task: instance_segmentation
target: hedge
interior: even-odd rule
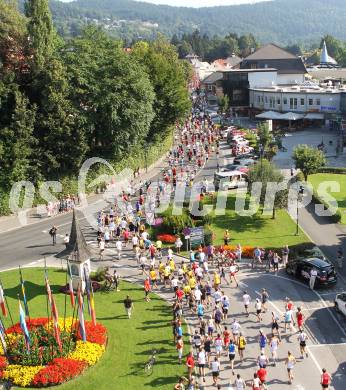
[[[323,167],[318,170],[318,173],[324,173],[341,174],[346,174],[346,167]]]

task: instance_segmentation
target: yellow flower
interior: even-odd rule
[[[23,387],[30,386],[32,381],[35,376],[44,366],[30,366],[12,365],[8,365],[3,373],[3,379],[12,381],[16,385]]]
[[[10,333],[11,334],[7,334],[6,339],[5,338],[7,345],[8,348],[13,346],[17,340],[17,339],[21,337],[21,335],[20,334]],[[3,348],[2,343],[0,343],[0,355],[5,355]]]
[[[89,342],[77,341],[75,350],[71,353],[68,356],[68,358],[87,362],[89,366],[90,365],[94,365],[100,358],[104,352],[105,350],[105,346],[94,343]]]
[[[71,332],[72,324],[75,328],[77,321],[78,320],[71,318],[73,317],[66,317],[65,321],[64,322],[64,318],[59,318],[58,323],[58,324],[60,331],[63,331],[64,329],[65,328],[66,332]],[[53,322],[52,320],[47,324],[47,328],[49,329],[53,329]],[[65,324],[65,327],[64,326]]]

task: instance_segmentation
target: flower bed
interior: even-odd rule
[[[158,235],[157,236],[157,240],[159,240],[163,242],[164,243],[169,243],[174,244],[176,241],[176,236],[171,234],[160,234]]]
[[[79,322],[71,318],[59,319],[59,323],[61,346],[59,346],[55,338],[52,323],[46,318],[36,318],[26,321],[31,340],[29,354],[26,348],[24,336],[20,324],[16,324],[6,330],[7,352],[6,357],[2,347],[0,347],[0,378],[11,381],[14,385],[22,387],[44,387],[56,385],[69,381],[79,375],[88,367],[96,364],[103,354],[107,340],[107,330],[102,324],[93,325],[90,321],[85,321],[85,327],[87,335],[87,341],[83,342],[79,330]]]
[[[250,246],[245,246],[243,247],[242,248],[242,257],[247,258],[251,258],[253,257],[253,253],[255,248]],[[220,252],[224,251],[236,253],[237,249],[236,245],[225,245],[223,246],[217,247],[216,250]]]

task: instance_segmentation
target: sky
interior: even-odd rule
[[[254,3],[262,0],[141,0],[139,1],[144,1],[149,3],[160,4],[164,4],[174,6],[199,7],[214,6],[242,4],[247,3]]]

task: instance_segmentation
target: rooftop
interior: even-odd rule
[[[274,44],[267,44],[245,58],[245,60],[262,60],[293,59],[297,59],[297,57],[289,52],[285,50]]]
[[[255,87],[249,89],[255,91],[279,93],[283,92],[290,93],[308,93],[325,94],[329,93],[330,94],[336,94],[342,92],[346,92],[346,87],[337,88],[328,86],[329,87],[323,87],[316,85],[317,86],[311,85],[274,85],[276,86],[271,86],[260,88]]]

